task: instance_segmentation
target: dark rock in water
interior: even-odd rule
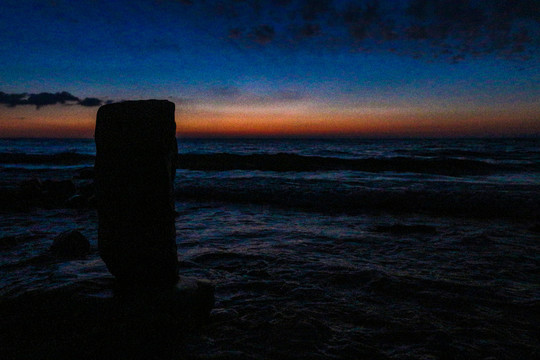
[[[35,179],[31,179],[23,181],[19,184],[19,193],[21,197],[21,198],[25,199],[34,198],[41,196],[42,190],[42,183],[40,179],[34,178]]]
[[[25,201],[21,201],[21,197],[18,192],[18,189],[0,189],[0,210],[27,210],[28,206]]]
[[[88,202],[87,198],[81,195],[77,194],[69,198],[66,202],[66,206],[73,208],[80,208],[88,206]]]
[[[97,200],[95,196],[93,195],[87,199],[87,203],[88,207],[95,208],[97,207]]]
[[[153,293],[149,289],[118,294],[114,279],[107,277],[74,282],[65,286],[42,290],[35,290],[7,298],[0,298],[0,326],[2,330],[2,357],[8,359],[59,359],[114,359],[118,358],[155,359],[183,359],[185,338],[207,322],[213,303],[213,286],[193,279],[181,279],[178,286]]]
[[[76,193],[76,187],[72,180],[45,180],[42,185],[42,188],[44,192],[46,197],[53,201],[64,201],[72,196]]]
[[[51,252],[57,255],[67,257],[67,256],[78,257],[87,255],[90,251],[90,244],[87,238],[82,234],[79,231],[74,230],[68,231],[62,233],[55,238],[50,248]]]
[[[41,202],[43,189],[43,185],[40,179],[36,178],[31,179],[20,182],[15,190],[11,195],[13,196],[12,200],[9,200],[9,196],[6,197],[5,194],[0,194],[0,198],[1,197],[5,199],[1,199],[7,202],[8,208],[20,210],[28,210]]]
[[[126,287],[123,283],[118,283],[115,289],[115,294],[122,303],[127,311],[132,311],[139,312],[141,308],[145,308],[150,306],[159,310],[174,318],[181,318],[185,321],[187,317],[191,323],[203,323],[207,321],[215,302],[214,291],[214,286],[210,281],[191,278],[181,277],[175,286],[164,287],[159,286],[152,287],[145,283],[137,284],[130,284]]]
[[[399,235],[418,234],[418,233],[423,234],[434,234],[437,232],[435,227],[427,225],[413,225],[393,224],[395,225],[383,226],[378,226],[373,229],[376,232],[385,232]]]
[[[173,180],[175,175],[177,152],[177,145],[175,134],[174,104],[168,101],[148,100],[146,101],[130,101],[105,105],[98,110],[95,134],[96,149],[95,172],[96,197],[99,222],[98,237],[99,251],[109,270],[120,283],[153,285],[160,284],[167,286],[176,283],[178,276],[178,266],[174,217]]]
[[[82,168],[78,173],[76,177],[79,179],[94,179],[94,169],[92,168]]]
[[[87,182],[79,185],[79,189],[78,189],[80,194],[88,198],[94,195],[95,193],[95,187],[93,182]]]

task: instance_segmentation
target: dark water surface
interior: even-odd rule
[[[539,267],[540,141],[536,139],[463,140],[180,140],[180,166],[176,179],[177,239],[182,275],[208,278],[216,282],[216,305],[209,325],[185,342],[183,355],[192,358],[342,358],[443,359],[462,358],[533,359],[540,356],[539,335],[540,285]],[[92,207],[69,208],[61,204],[38,203],[24,209],[4,204],[0,212],[1,294],[5,296],[105,276],[107,271],[97,253],[97,217]],[[93,140],[0,140],[0,189],[13,192],[25,178],[70,179],[93,164]],[[72,260],[51,258],[46,253],[55,235],[68,229],[78,229],[89,238],[93,251],[88,257]],[[92,183],[89,179],[74,178],[78,188]]]

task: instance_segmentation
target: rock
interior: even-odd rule
[[[88,207],[95,208],[97,207],[97,201],[95,196],[93,195],[87,199],[87,203]]]
[[[27,211],[34,206],[40,204],[42,198],[42,194],[43,188],[41,180],[37,178],[25,180],[18,184],[18,186],[12,194],[14,198],[10,200],[6,194],[0,194],[0,197],[8,204],[10,208]]]
[[[148,359],[175,359],[190,358],[189,349],[185,350],[185,338],[206,323],[211,309],[207,306],[213,303],[213,285],[193,279],[181,279],[178,286],[166,291],[152,292],[147,288],[119,294],[112,277],[97,277],[92,279],[74,280],[65,285],[34,290],[8,297],[0,297],[0,326],[2,330],[2,356],[7,359],[29,359],[34,358],[59,359],[114,359],[119,358]]]
[[[174,104],[168,101],[147,100],[145,101],[129,101],[105,105],[98,110],[95,134],[96,149],[95,170],[95,185],[99,225],[98,234],[99,251],[110,272],[117,278],[118,282],[137,286],[144,284],[151,286],[158,284],[165,286],[174,285],[178,279],[178,265],[174,219],[173,179],[175,175],[178,148],[175,136]]]
[[[177,312],[184,313],[186,308],[191,308],[192,310],[189,316],[194,317],[194,322],[205,322],[208,320],[215,303],[215,285],[211,282],[207,280],[191,278],[181,277],[175,288],[175,294],[174,299]],[[179,299],[183,299],[183,304],[180,304]]]
[[[78,231],[74,230],[64,232],[55,237],[50,249],[55,255],[66,257],[78,257],[87,255],[90,251],[90,244],[87,238],[82,234]]]
[[[13,189],[5,188],[0,190],[0,210],[13,210],[24,211],[28,210],[28,206],[27,201],[22,200],[19,193],[19,189]]]
[[[64,201],[72,196],[76,193],[76,188],[74,183],[70,180],[45,180],[42,185],[42,188],[48,198],[56,202],[60,201]]]
[[[80,208],[88,206],[88,202],[87,198],[81,195],[77,194],[71,197],[67,200],[65,204],[69,207],[72,208]]]
[[[42,184],[40,180],[41,179],[33,178],[35,179],[31,179],[23,181],[19,184],[19,192],[20,196],[24,199],[27,199],[36,198],[40,196],[42,192]]]
[[[79,179],[94,179],[94,169],[92,168],[82,168],[78,173],[76,177]]]
[[[173,286],[166,287],[160,286],[149,286],[145,283],[135,284],[130,283],[126,287],[124,283],[118,283],[115,289],[115,294],[127,311],[131,312],[140,313],[141,309],[155,309],[160,312],[164,313],[168,316],[186,322],[199,324],[204,323],[208,320],[215,301],[214,291],[215,287],[212,283],[206,280],[184,277],[180,277],[179,281]]]
[[[88,198],[94,195],[95,193],[95,187],[93,182],[87,182],[85,183],[79,184],[79,193],[84,196]]]

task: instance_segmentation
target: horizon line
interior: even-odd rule
[[[316,136],[312,135],[301,135],[297,134],[291,135],[252,135],[248,136],[238,135],[232,135],[228,136],[220,135],[195,136],[185,135],[178,135],[175,137],[179,140],[183,139],[192,140],[270,140],[274,139],[278,140],[282,139],[285,140],[336,140],[340,139],[347,140],[363,139],[370,140],[383,140],[430,139],[531,139],[540,138],[540,133],[536,134],[497,134],[475,135],[442,135],[438,136],[414,135],[405,135],[401,136],[397,135],[325,135]],[[66,137],[60,136],[56,137],[52,136],[8,136],[6,137],[0,136],[0,140],[93,140],[95,137]]]

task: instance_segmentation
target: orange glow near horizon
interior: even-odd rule
[[[7,108],[10,112],[0,110],[0,137],[24,137],[37,138],[41,137],[60,138],[89,138],[93,137],[97,108],[87,108],[76,106],[47,106],[37,109],[31,106],[19,106],[15,108]]]
[[[291,115],[259,114],[255,116],[251,115],[233,113],[219,116],[208,114],[177,119],[177,133],[186,137],[222,136],[226,137],[243,136],[312,136],[316,137],[321,136],[396,136],[411,137],[420,136],[441,137],[464,136],[492,136],[540,134],[540,125],[537,121],[529,120],[516,120],[506,116],[494,117],[487,119],[479,115],[464,115],[457,117],[451,117],[442,115],[434,117],[426,114],[379,115],[367,114],[329,114]]]
[[[338,109],[329,107],[312,105],[274,108],[252,106],[220,108],[211,107],[185,112],[176,112],[177,134],[188,137],[222,136],[227,137],[248,137],[267,136],[271,137],[288,136],[305,136],[322,137],[327,136],[392,137],[417,137],[508,136],[540,134],[540,113],[529,108],[514,111],[494,109],[485,109],[453,111],[442,109],[428,110],[416,108],[375,108],[363,107]]]
[[[176,115],[177,133],[179,137],[254,137],[305,136],[322,137],[326,136],[397,137],[508,136],[540,134],[540,114],[530,111],[463,111],[459,112],[437,111],[430,112],[419,109],[357,109],[342,111],[327,108],[307,107],[281,107],[277,108],[249,106],[237,107],[207,107],[196,109],[177,109]],[[69,106],[54,106],[38,109],[23,106],[10,109],[8,115],[0,114],[0,137],[62,137],[89,138],[93,137],[97,108],[85,108]]]

